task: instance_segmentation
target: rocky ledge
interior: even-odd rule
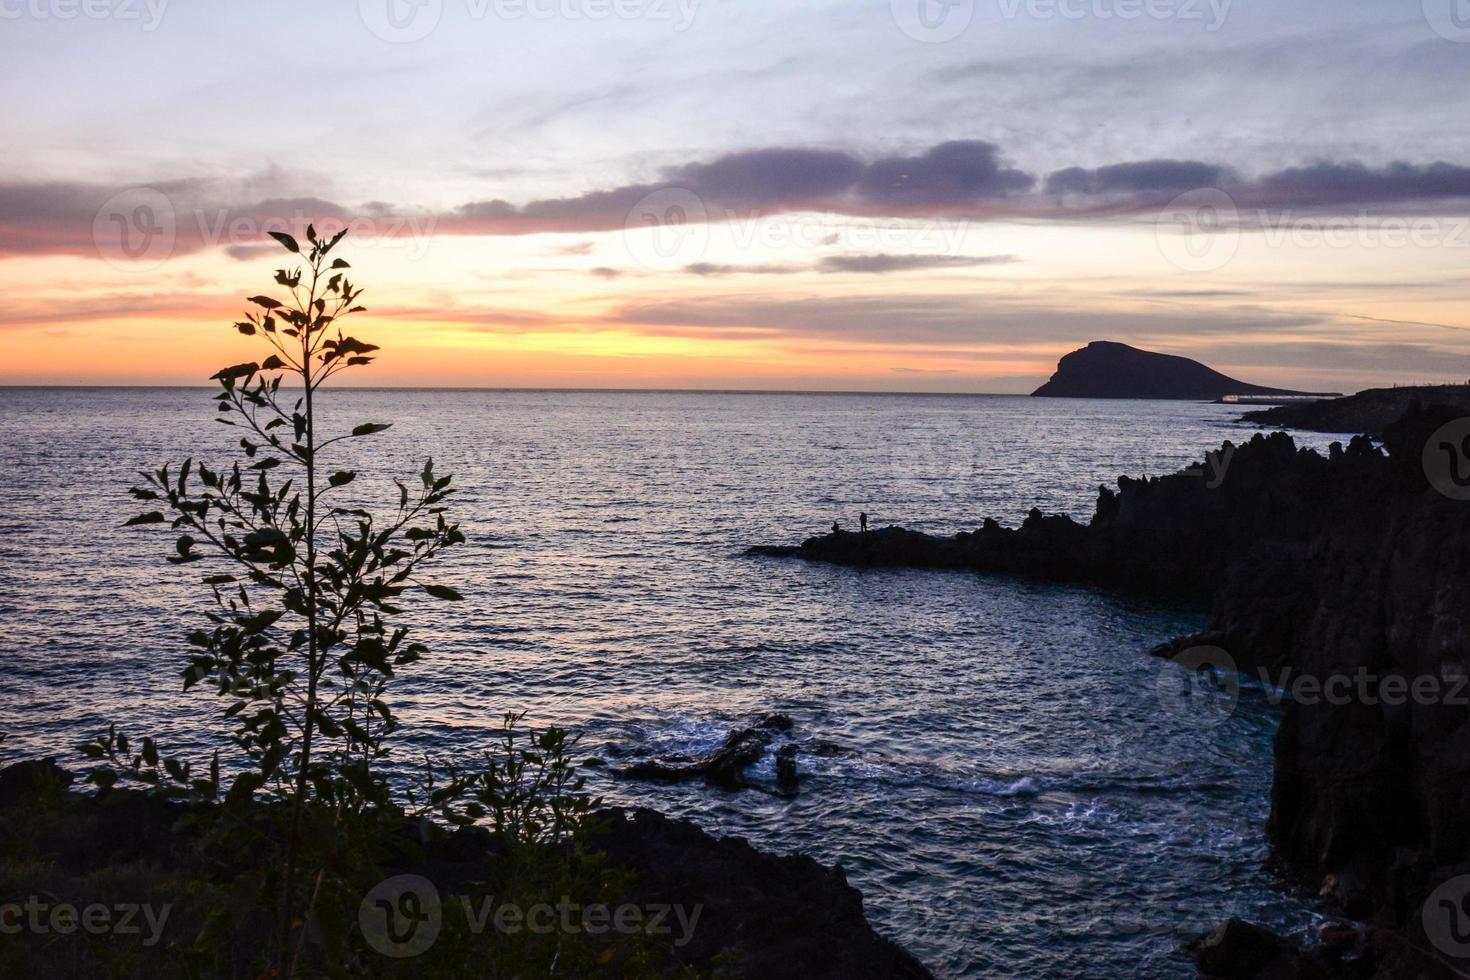
[[[1241,446],[1227,443],[1193,469],[1156,479],[1119,479],[1117,490],[1102,488],[1090,524],[1033,511],[1018,529],[987,520],[977,529],[943,539],[898,528],[812,537],[797,547],[757,547],[752,553],[855,565],[961,569],[1033,576],[1181,596],[1209,609],[1208,629],[1154,651],[1167,656],[1202,647],[1218,648],[1242,671],[1259,672],[1291,692],[1276,741],[1272,806],[1267,831],[1282,872],[1320,892],[1329,909],[1359,924],[1330,974],[1385,978],[1470,975],[1470,686],[1470,489],[1434,470],[1445,431],[1463,414],[1457,407],[1414,407],[1382,431],[1386,452],[1361,436],[1325,455],[1297,448],[1286,434],[1258,435]],[[1263,953],[1259,937],[1237,928],[1206,945],[1209,976],[1312,976],[1301,957]],[[1257,950],[1249,956],[1229,952],[1242,944]]]
[[[1278,426],[1317,432],[1382,434],[1390,424],[1403,417],[1414,403],[1452,406],[1462,414],[1470,413],[1470,385],[1443,385],[1369,389],[1350,396],[1300,404],[1289,404],[1245,413],[1240,420],[1251,424]]]
[[[0,847],[0,901],[8,934],[0,945],[0,975],[165,977],[201,975],[190,948],[209,929],[229,928],[240,955],[234,975],[245,976],[261,940],[259,892],[247,890],[249,902],[228,909],[224,926],[209,911],[221,882],[254,871],[242,837],[225,849],[207,832],[209,807],[170,802],[126,788],[85,795],[68,789],[72,775],[46,759],[0,768],[0,823],[7,839]],[[865,917],[863,899],[840,867],[827,867],[804,855],[768,855],[740,838],[716,838],[692,824],[647,809],[602,810],[586,847],[605,857],[614,894],[601,893],[605,909],[635,908],[650,926],[648,947],[636,950],[640,975],[772,978],[931,978],[929,971],[899,946],[875,933]],[[504,849],[487,830],[475,826],[451,831],[422,820],[404,817],[388,821],[378,847],[382,873],[422,876],[443,896],[445,931],[459,902],[492,879]],[[160,910],[164,921],[137,919],[137,936],[53,931],[45,909],[36,935],[27,934],[27,896],[38,896],[51,910],[61,905]],[[361,975],[494,975],[462,962],[446,962],[437,948],[414,959],[374,959],[362,965]],[[593,972],[564,975],[628,976],[610,949]],[[577,942],[598,943],[589,919]]]

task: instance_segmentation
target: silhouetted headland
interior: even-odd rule
[[[1112,341],[1095,341],[1063,356],[1050,380],[1034,391],[1032,397],[1111,398],[1137,399],[1217,400],[1229,395],[1276,395],[1299,396],[1313,394],[1245,383],[1229,377],[1189,358],[1147,351]]]
[[[1033,509],[1018,529],[991,521],[946,539],[896,527],[812,537],[795,547],[757,547],[751,553],[853,565],[975,570],[1146,591],[1190,600],[1209,610],[1206,630],[1160,645],[1154,654],[1177,658],[1202,649],[1222,650],[1226,664],[1289,694],[1278,734],[1268,837],[1281,871],[1320,894],[1329,911],[1348,921],[1324,926],[1319,942],[1302,951],[1243,923],[1232,923],[1194,948],[1209,976],[1290,976],[1435,977],[1452,975],[1424,933],[1422,910],[1437,886],[1470,870],[1470,557],[1470,491],[1449,433],[1466,424],[1458,407],[1416,405],[1382,430],[1385,452],[1363,435],[1324,454],[1297,447],[1286,433],[1258,434],[1241,446],[1226,443],[1194,468],[1154,479],[1119,478],[1116,490],[1103,486],[1089,524]]]

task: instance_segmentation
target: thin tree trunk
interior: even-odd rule
[[[307,320],[303,330],[302,374],[304,385],[305,434],[307,491],[306,536],[307,565],[305,578],[308,627],[308,686],[303,725],[302,747],[287,851],[279,966],[286,968],[285,976],[289,977],[294,970],[296,957],[286,958],[291,943],[295,877],[301,821],[306,795],[313,734],[318,682],[317,591],[315,576],[315,512],[316,508],[313,393],[311,370],[312,324],[318,273],[313,268],[313,280],[305,310]]]

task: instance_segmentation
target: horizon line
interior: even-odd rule
[[[330,387],[336,391],[458,391],[548,393],[700,394],[720,394],[873,395],[955,397],[1034,397],[1028,392],[942,391],[920,391],[872,389],[723,388],[548,386],[407,385],[406,385],[346,385]],[[49,389],[70,390],[216,390],[217,386],[198,384],[174,384],[0,383],[0,390]]]

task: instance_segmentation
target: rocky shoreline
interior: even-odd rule
[[[1287,434],[1257,435],[1241,446],[1227,443],[1190,471],[1146,480],[1119,478],[1117,489],[1101,488],[1095,514],[1087,524],[1033,510],[1018,529],[993,522],[946,539],[898,528],[818,536],[795,546],[761,546],[750,553],[853,565],[953,569],[1026,576],[1180,597],[1210,610],[1207,630],[1164,645],[1155,653],[1182,658],[1206,650],[1229,666],[1282,679],[1290,694],[1276,741],[1272,805],[1267,832],[1282,874],[1319,892],[1328,911],[1350,922],[1302,949],[1266,942],[1244,923],[1202,940],[1195,954],[1205,975],[1234,977],[1343,976],[1383,978],[1470,975],[1470,773],[1470,512],[1470,501],[1454,499],[1426,449],[1463,415],[1456,406],[1414,407],[1382,431],[1386,452],[1362,435],[1324,455],[1297,448]]]
[[[0,889],[7,930],[20,923],[20,934],[4,938],[28,948],[0,948],[0,974],[63,977],[103,974],[152,978],[191,975],[186,968],[188,946],[210,925],[201,912],[200,891],[221,876],[239,872],[203,842],[202,805],[168,801],[135,790],[111,789],[88,795],[69,789],[73,775],[47,759],[0,768],[0,823],[24,857],[7,853]],[[692,823],[645,809],[612,808],[599,812],[599,826],[586,845],[604,857],[619,888],[604,901],[610,910],[637,909],[646,924],[659,917],[647,955],[656,975],[770,978],[895,978],[926,980],[932,975],[916,958],[872,929],[865,916],[862,897],[839,866],[827,867],[804,855],[769,855],[740,838],[716,838]],[[432,822],[405,817],[392,821],[381,843],[385,874],[422,876],[442,895],[446,924],[460,894],[471,894],[500,856],[500,847],[487,829],[466,826],[452,831]],[[165,910],[156,947],[125,936],[60,935],[44,914],[40,934],[26,933],[23,901],[38,888],[49,907],[102,905],[112,909],[134,902]],[[398,961],[413,969],[390,975],[436,975],[426,953],[423,958],[374,962],[375,971]],[[230,926],[244,933],[244,970],[253,944],[251,913],[240,909]],[[622,975],[614,960],[594,975]],[[576,942],[599,941],[579,933]],[[460,962],[453,975],[468,975]]]
[[[1299,404],[1290,404],[1244,413],[1240,420],[1248,423],[1330,433],[1362,433],[1376,436],[1381,434],[1393,423],[1404,416],[1415,403],[1451,406],[1462,414],[1470,413],[1470,385],[1443,385],[1369,389],[1350,396]]]

